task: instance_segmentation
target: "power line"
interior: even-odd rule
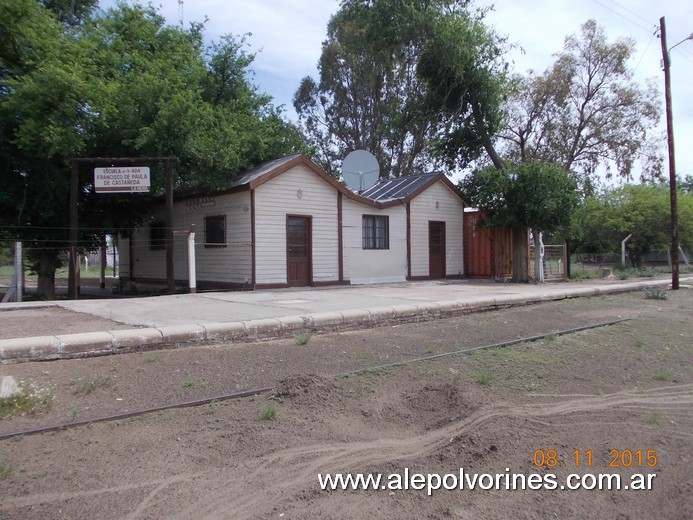
[[[623,10],[629,13],[643,21],[649,25],[652,21],[646,18],[645,18],[638,13],[635,12],[620,4],[614,0],[612,0],[612,3],[616,5]]]
[[[638,61],[633,70],[634,73],[638,68],[646,55],[649,48],[656,36],[656,33],[653,33],[651,38],[643,52],[642,52]]]
[[[654,23],[652,23],[648,20],[637,14],[625,8],[612,0],[614,4],[628,12],[635,15],[638,18],[646,22],[652,24],[648,27],[626,16],[622,13],[606,5],[598,0],[592,0],[597,4],[606,9],[610,11],[616,15],[628,21],[634,25],[652,34],[652,30],[658,26]]]

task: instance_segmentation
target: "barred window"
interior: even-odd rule
[[[362,241],[363,249],[389,249],[389,216],[362,215]]]
[[[216,247],[226,247],[226,215],[219,215],[215,216],[211,216],[205,217],[205,248]]]
[[[159,221],[155,221],[150,224],[150,250],[161,250],[165,249],[166,245],[166,223]]]

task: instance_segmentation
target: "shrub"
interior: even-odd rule
[[[9,397],[0,399],[0,419],[20,415],[36,415],[48,411],[52,407],[53,401],[53,392],[47,388],[39,388],[33,383],[25,384],[20,381],[19,388],[19,392]]]
[[[669,297],[669,295],[666,288],[662,286],[656,286],[652,287],[643,289],[643,298],[648,299],[667,300]]]
[[[278,411],[278,407],[276,403],[270,402],[263,406],[260,412],[260,415],[263,420],[272,420],[272,421],[276,419],[276,415]]]

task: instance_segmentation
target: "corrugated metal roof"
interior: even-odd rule
[[[289,155],[266,162],[253,169],[248,171],[236,179],[231,186],[232,188],[247,184],[261,177],[266,174],[301,155],[299,152],[295,154]]]
[[[434,178],[439,177],[438,173],[423,174],[382,180],[376,183],[375,185],[361,193],[361,195],[370,199],[381,202],[391,200],[405,198]]]

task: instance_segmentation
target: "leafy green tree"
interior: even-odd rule
[[[294,97],[294,104],[302,129],[317,151],[318,160],[335,176],[341,161],[348,152],[360,148],[370,150],[380,163],[382,177],[394,177],[418,173],[424,168],[437,167],[448,157],[444,154],[454,143],[456,156],[478,156],[481,144],[477,135],[468,126],[471,111],[464,107],[465,116],[460,118],[460,109],[440,100],[436,73],[439,67],[464,59],[456,89],[470,91],[490,83],[471,84],[481,76],[468,81],[461,76],[475,69],[474,64],[486,61],[485,34],[478,16],[469,13],[468,2],[460,0],[415,0],[404,2],[397,0],[345,0],[330,21],[319,64],[319,80],[304,78]],[[486,105],[478,104],[478,116],[484,118]]]
[[[641,184],[639,185],[627,185],[606,191],[586,200],[576,212],[575,225],[579,231],[578,251],[587,252],[619,252],[622,239],[633,234],[627,244],[629,257],[634,266],[641,267],[645,253],[666,250],[670,246],[671,230],[669,196],[668,186],[664,185]],[[679,233],[681,246],[690,251],[693,246],[693,194],[678,191]]]
[[[505,40],[483,24],[483,11],[474,15],[464,11],[455,15],[440,12],[432,19],[417,67],[418,73],[428,88],[427,101],[431,110],[445,115],[445,126],[435,137],[436,155],[442,157],[449,168],[465,168],[485,151],[495,168],[502,169],[506,166],[495,148],[494,141],[501,122],[501,105],[508,87],[507,76],[507,66],[502,57],[506,49]]]
[[[647,176],[658,177],[661,171],[661,155],[658,150],[659,142],[652,145],[654,131],[660,116],[660,104],[658,92],[652,84],[643,89],[633,81],[633,73],[628,64],[635,48],[633,39],[620,39],[610,44],[604,30],[592,19],[583,24],[579,36],[573,35],[567,37],[562,51],[557,54],[555,63],[541,75],[530,73],[525,77],[516,77],[508,104],[505,125],[500,135],[505,145],[502,149],[512,161],[537,160],[559,164],[576,178],[588,183],[602,166],[610,177],[614,168],[618,175],[630,178],[634,162],[643,160]]]
[[[460,186],[465,197],[471,204],[487,214],[484,225],[488,227],[507,227],[513,229],[513,282],[525,282],[529,280],[527,260],[527,234],[529,229],[545,232],[553,232],[565,229],[570,225],[571,213],[578,203],[577,183],[559,165],[536,162],[524,162],[502,170],[488,168],[477,171],[463,180]]]
[[[41,4],[54,13],[58,21],[68,26],[74,26],[78,25],[89,18],[93,11],[98,6],[98,0],[39,0]]]
[[[203,45],[202,25],[193,25],[188,32],[166,24],[153,8],[120,5],[118,9],[108,11],[104,17],[96,19],[90,36],[99,50],[97,66],[104,84],[108,85],[108,104],[101,113],[93,153],[98,156],[140,156],[178,156],[177,186],[202,186],[225,189],[232,182],[234,174],[271,158],[304,149],[300,135],[294,127],[282,119],[280,111],[271,104],[271,98],[259,92],[247,79],[247,71],[255,56],[244,52],[245,40],[227,36],[207,47]]]
[[[414,15],[422,2],[414,2],[411,6],[390,0],[377,0],[371,1],[347,0],[330,20],[318,65],[319,81],[309,77],[303,79],[294,97],[294,104],[302,129],[317,152],[317,159],[331,174],[338,176],[340,162],[348,152],[357,149],[368,149],[378,159],[383,177],[414,174],[430,157],[425,144],[432,136],[432,129],[438,124],[439,116],[427,112],[422,105],[422,85],[416,74],[417,51],[420,47],[420,34],[411,34],[407,14]]]
[[[71,31],[66,30],[45,7],[33,0],[9,0],[0,4],[0,32],[3,36],[0,46],[0,151],[0,192],[3,198],[0,211],[5,236],[21,235],[29,248],[29,259],[36,264],[39,277],[39,294],[49,297],[53,296],[53,280],[58,261],[58,248],[67,237],[66,227],[68,184],[66,174],[66,159],[84,152],[94,117],[89,101],[92,82],[86,64],[90,60],[91,50],[88,46],[80,46]]]
[[[36,0],[10,0],[0,3],[0,133],[0,168],[0,225],[6,238],[22,238],[39,275],[39,296],[53,297],[54,278],[60,251],[67,247],[69,209],[70,159],[77,157],[115,157],[178,156],[176,187],[228,187],[238,171],[273,157],[300,149],[302,142],[296,129],[282,118],[268,96],[257,92],[245,77],[253,56],[242,53],[241,44],[229,36],[208,49],[203,45],[202,26],[194,23],[188,31],[167,25],[154,8],[120,3],[114,8],[90,18],[79,12],[79,23],[59,22],[52,11]],[[80,192],[80,245],[87,250],[99,245],[105,232],[132,228],[151,210],[151,195],[97,195],[83,171]],[[159,193],[164,179],[155,170],[152,181],[154,194]],[[88,2],[54,3],[58,5],[88,5]]]

